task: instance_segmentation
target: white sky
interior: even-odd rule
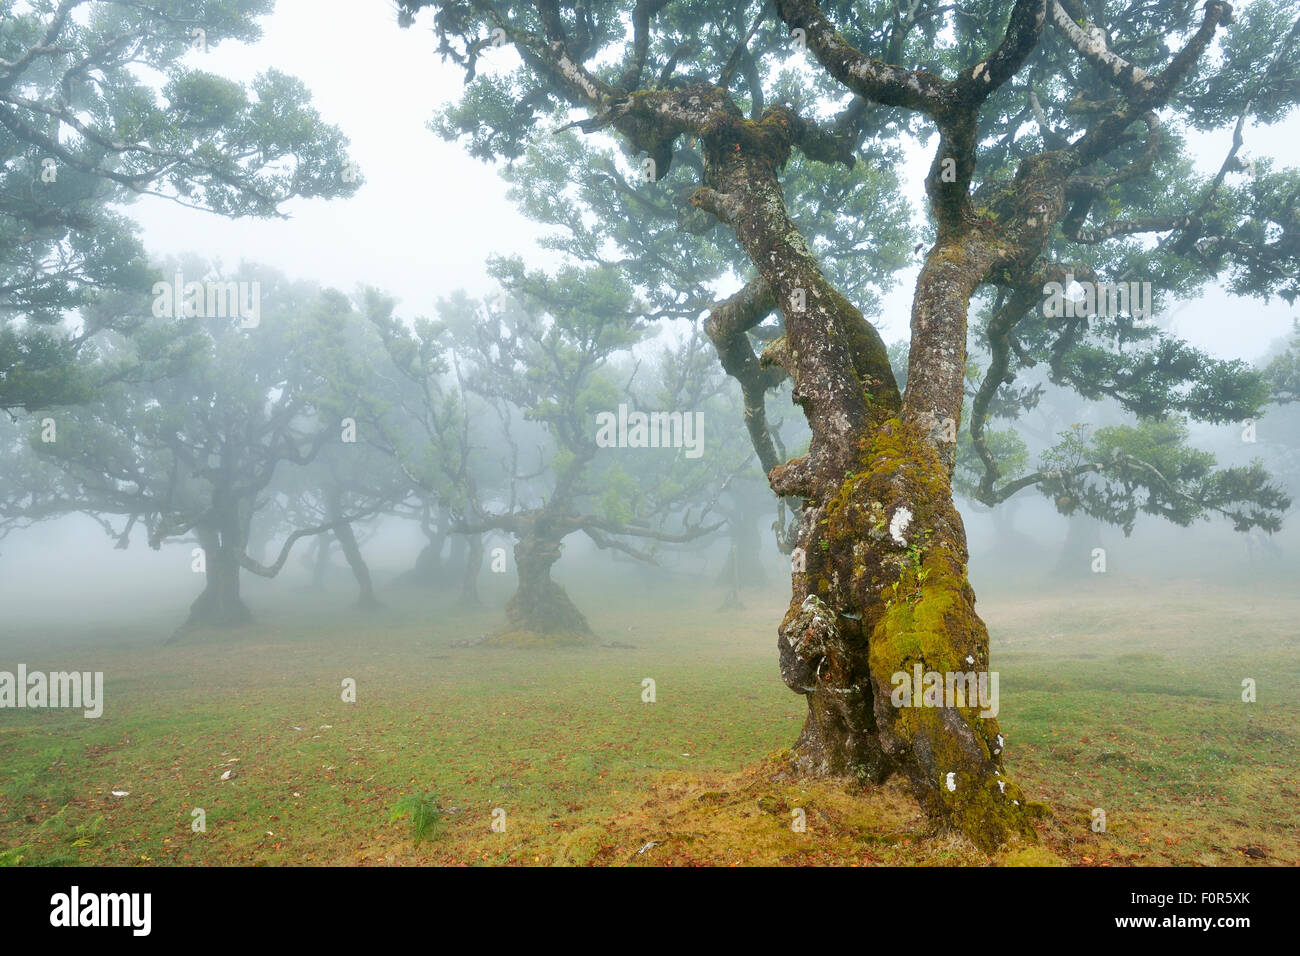
[[[367,182],[351,200],[297,201],[284,205],[289,221],[228,220],[147,196],[128,210],[142,225],[145,245],[156,257],[191,251],[233,267],[242,259],[274,266],[294,278],[313,279],[349,292],[359,283],[375,285],[400,298],[399,313],[407,318],[432,314],[435,299],[461,287],[478,296],[492,289],[484,268],[488,255],[518,253],[533,267],[553,264],[555,255],[534,245],[544,229],[515,212],[495,171],[427,130],[427,121],[460,91],[460,71],[439,61],[427,24],[399,30],[392,5],[373,0],[279,0],[275,13],[264,21],[264,39],[254,47],[218,47],[201,59],[203,68],[244,80],[271,66],[303,79],[321,116],[343,128]],[[1286,334],[1300,309],[1233,298],[1216,290],[1198,302],[1183,304],[1172,319],[1173,327],[1192,343],[1222,357],[1257,358],[1276,337]],[[1273,155],[1291,164],[1300,123],[1294,118],[1282,128],[1246,131],[1246,156]],[[881,332],[888,342],[905,337],[916,270],[911,270],[886,300]],[[919,209],[921,181],[931,157],[917,145],[906,162],[908,194]],[[1218,168],[1229,142],[1225,133],[1206,145],[1199,162],[1208,172]]]

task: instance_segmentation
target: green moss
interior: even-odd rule
[[[1054,867],[1069,866],[1068,862],[1048,849],[1036,846],[1020,848],[1000,855],[995,860],[996,865],[1004,867]]]

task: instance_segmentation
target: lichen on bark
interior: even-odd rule
[[[988,671],[988,632],[974,610],[974,595],[967,579],[965,533],[952,499],[948,472],[927,431],[896,416],[881,423],[859,443],[857,468],[847,472],[832,496],[807,508],[801,542],[807,550],[806,570],[794,573],[794,594],[779,633],[783,676],[790,687],[808,697],[810,713],[791,755],[797,772],[849,776],[878,783],[897,770],[905,775],[918,802],[941,827],[961,832],[986,850],[1016,838],[1035,839],[1024,794],[1003,772],[1001,734],[995,717],[981,716],[980,707],[895,707],[890,697],[895,673],[911,674],[915,664],[940,673]]]

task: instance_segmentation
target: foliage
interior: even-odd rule
[[[34,409],[87,401],[105,382],[169,372],[153,367],[143,352],[102,367],[91,344],[102,330],[129,334],[146,324],[149,291],[157,275],[149,266],[135,228],[116,208],[145,193],[226,216],[279,217],[281,204],[294,197],[343,197],[355,192],[360,179],[344,175],[347,141],[337,128],[321,121],[300,81],[271,68],[245,85],[200,69],[206,50],[227,41],[251,42],[261,36],[257,20],[271,10],[271,0],[160,0],[156,3],[28,3],[0,0],[0,337],[0,409]]]
[[[434,793],[426,793],[421,795],[412,794],[404,795],[394,804],[389,817],[389,824],[405,819],[409,820],[410,833],[413,847],[424,841],[432,841],[437,835],[442,818],[442,812]]]

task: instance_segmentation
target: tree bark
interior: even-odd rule
[[[324,590],[326,578],[330,563],[330,554],[332,547],[332,536],[327,532],[316,536],[312,565],[312,580],[311,587],[314,592]]]
[[[517,592],[506,603],[507,626],[500,636],[504,640],[516,642],[550,644],[583,642],[590,636],[591,630],[585,618],[572,602],[563,588],[551,579],[551,568],[561,556],[561,540],[535,524],[520,534],[514,550],[518,580]]]
[[[367,610],[379,609],[383,605],[376,599],[371,575],[357,542],[350,521],[337,524],[333,531],[357,582],[359,587],[358,607]]]
[[[242,599],[240,593],[240,556],[244,548],[234,525],[227,521],[225,534],[212,527],[199,527],[197,532],[204,554],[206,578],[204,590],[192,604],[186,624],[219,627],[240,627],[252,622],[251,612]]]
[[[478,581],[481,573],[484,551],[482,534],[473,533],[466,536],[468,546],[466,552],[458,602],[461,607],[477,607],[482,605],[478,590]]]
[[[952,500],[951,476],[956,450],[943,421],[959,423],[964,389],[966,316],[970,296],[1002,251],[998,243],[945,234],[927,256],[914,297],[907,395],[900,396],[881,336],[827,280],[804,239],[787,215],[778,179],[794,133],[791,118],[778,110],[756,124],[718,103],[706,148],[706,184],[691,199],[728,224],[769,287],[784,318],[786,334],[765,349],[762,361],[784,367],[813,433],[808,454],[769,471],[774,493],[805,500],[796,542],[791,602],[778,632],[781,672],[787,686],[808,698],[808,714],[791,760],[798,773],[851,776],[878,783],[895,771],[904,773],[918,802],[941,827],[959,831],[988,851],[1015,837],[1034,838],[1022,792],[1002,774],[1003,739],[995,719],[964,698],[934,706],[894,706],[895,674],[912,675],[915,666],[945,676],[989,670],[988,633],[974,609],[974,595],[966,577],[966,533]],[[710,94],[690,90],[697,101]]]

